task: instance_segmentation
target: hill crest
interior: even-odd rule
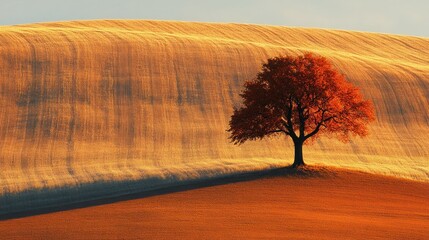
[[[291,143],[282,138],[250,143],[237,148],[228,142],[226,130],[233,107],[241,103],[238,95],[245,80],[253,78],[266,58],[282,54],[295,55],[310,51],[327,57],[348,79],[361,88],[365,96],[374,102],[377,114],[377,122],[371,126],[371,135],[365,139],[355,139],[348,145],[326,138],[305,149],[304,154],[309,163],[320,163],[421,180],[428,181],[429,129],[429,39],[404,36],[320,29],[309,29],[241,24],[225,24],[132,20],[100,20],[0,26],[0,102],[3,107],[0,117],[0,150],[2,192],[18,192],[32,189],[57,187],[102,181],[117,181],[157,176],[168,178],[169,174],[178,174],[179,178],[205,177],[289,164],[292,160]]]

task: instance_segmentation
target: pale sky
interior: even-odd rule
[[[216,0],[212,1],[204,0],[73,0],[69,1],[63,0],[0,0],[0,25],[9,25],[26,23],[54,21],[100,19],[145,19],[213,22],[224,22],[247,23],[290,26],[339,29],[388,33],[429,37],[429,0],[293,0]]]

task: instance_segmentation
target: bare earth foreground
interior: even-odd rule
[[[309,170],[297,173],[284,170],[259,179],[234,183],[233,178],[229,184],[213,186],[102,205],[5,221],[0,221],[0,239],[83,239],[243,239],[259,238],[310,239],[429,239],[429,184],[349,171],[320,169],[316,172]]]

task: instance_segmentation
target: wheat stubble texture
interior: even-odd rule
[[[236,147],[229,142],[226,130],[233,107],[240,104],[239,93],[245,80],[254,78],[265,59],[282,54],[295,55],[310,51],[331,59],[335,66],[362,90],[363,95],[374,102],[377,119],[370,127],[370,134],[366,139],[355,138],[351,143],[345,144],[325,137],[303,150],[307,163],[319,163],[420,180],[429,182],[429,39],[425,38],[343,31],[251,25],[195,23],[162,21],[102,20],[35,24],[0,27],[0,193],[14,193],[43,188],[52,188],[104,181],[138,180],[149,176],[167,179],[174,174],[174,181],[213,176],[290,164],[293,158],[292,142],[283,137],[249,143]]]

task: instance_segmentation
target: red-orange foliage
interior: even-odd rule
[[[243,107],[235,109],[230,121],[230,126],[228,130],[231,134],[230,139],[237,145],[249,140],[261,139],[274,134],[283,133],[291,137],[295,145],[295,157],[294,166],[303,165],[302,144],[309,138],[315,139],[323,134],[332,135],[344,141],[348,141],[351,135],[365,136],[368,132],[366,125],[375,119],[373,107],[371,102],[363,99],[358,89],[344,79],[346,78],[337,72],[326,58],[309,54],[297,57],[280,57],[270,58],[262,67],[255,80],[247,81],[244,90],[240,95],[243,99]]]

